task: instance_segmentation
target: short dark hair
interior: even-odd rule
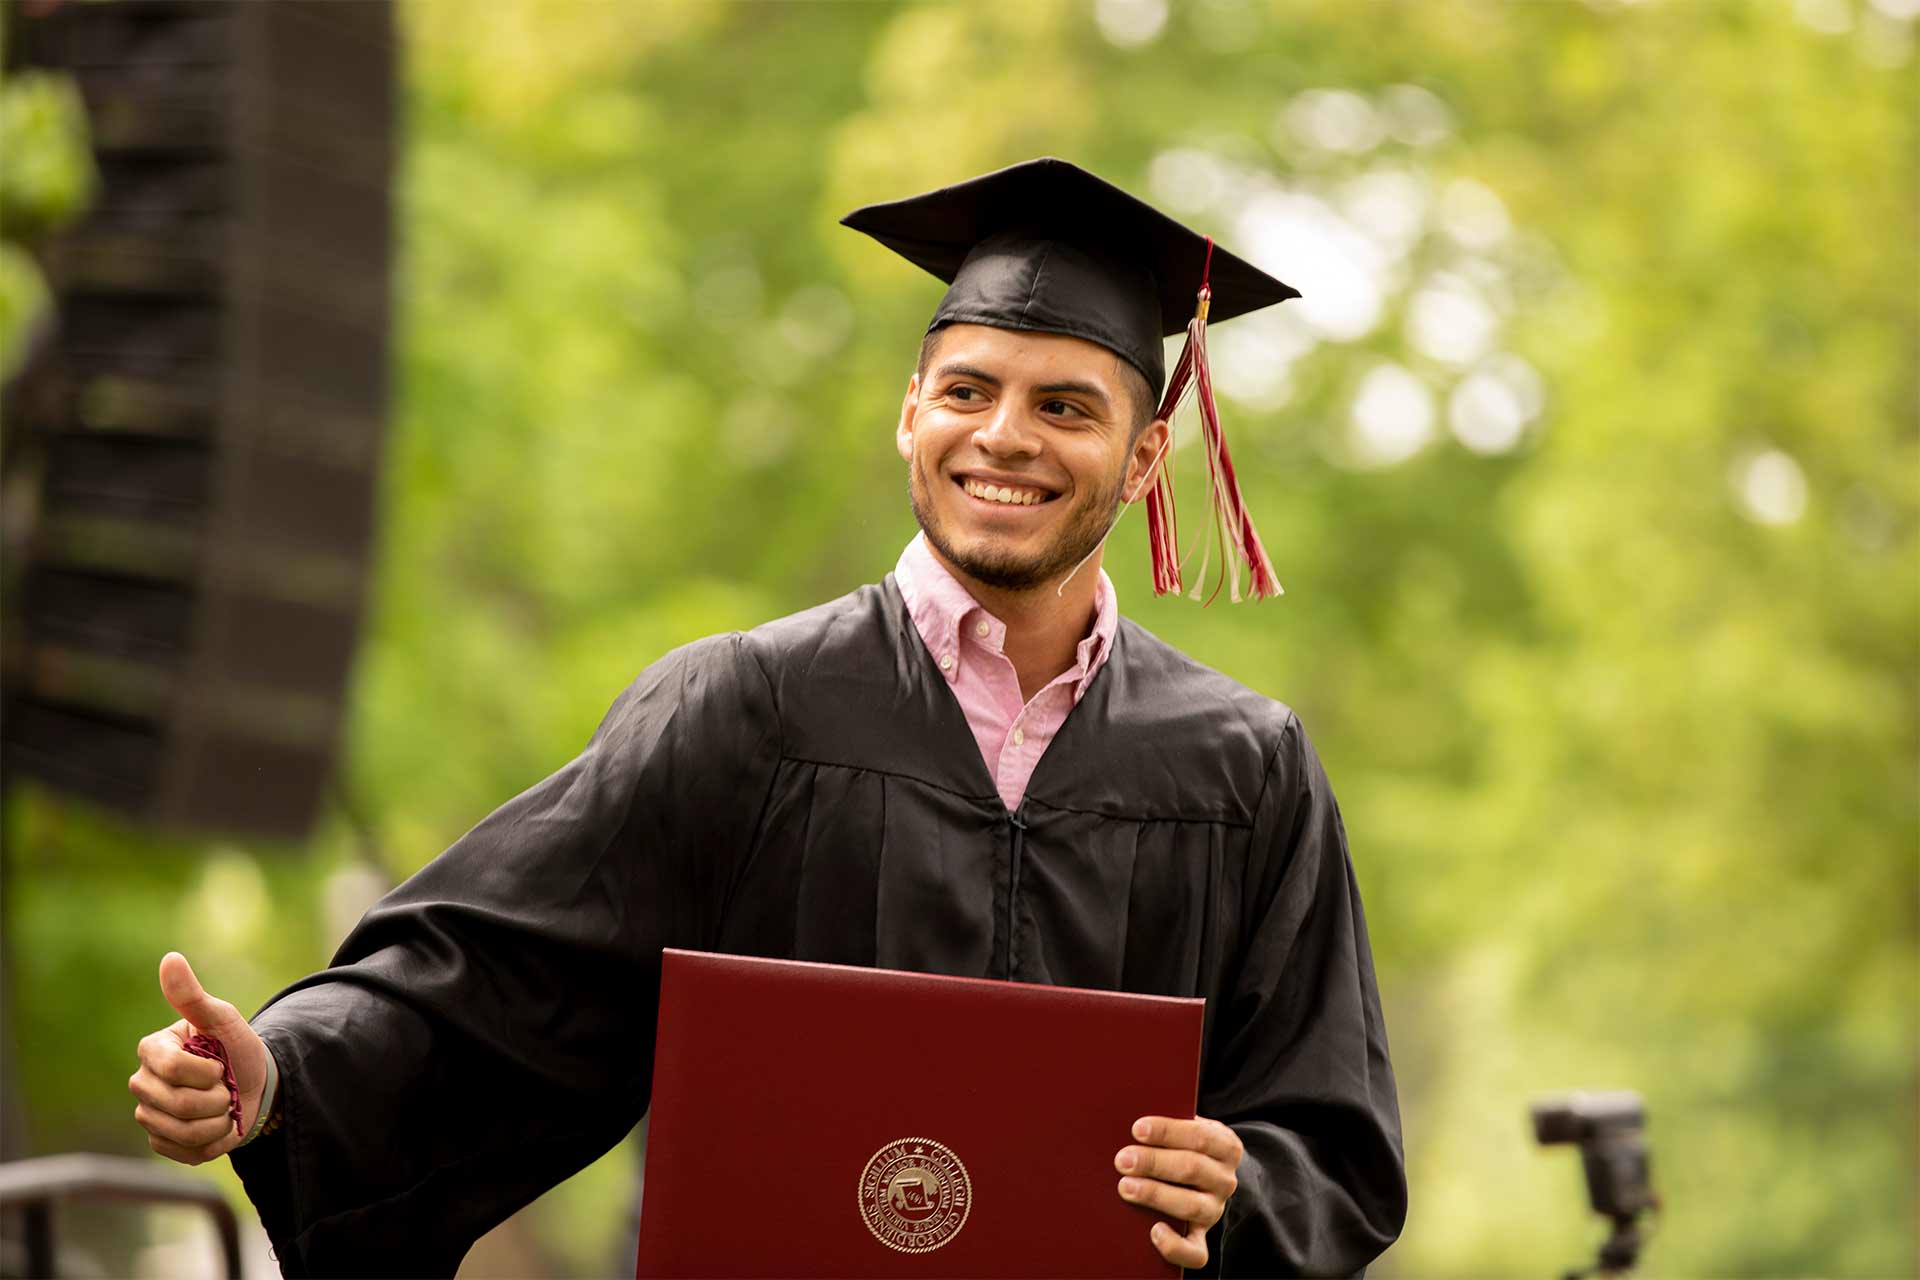
[[[1132,438],[1136,439],[1155,418],[1158,406],[1153,391],[1145,375],[1126,360],[1115,354],[1114,359],[1133,409],[1133,419],[1130,425]],[[924,338],[919,351],[916,370],[917,376],[924,379],[945,327],[930,329]]]

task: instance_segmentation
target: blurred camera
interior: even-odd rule
[[[1595,1272],[1618,1275],[1634,1266],[1641,1240],[1635,1225],[1640,1214],[1659,1207],[1651,1185],[1649,1156],[1645,1135],[1645,1107],[1639,1094],[1628,1091],[1570,1093],[1536,1100],[1531,1109],[1535,1138],[1540,1145],[1577,1145],[1580,1151],[1592,1208],[1612,1221],[1614,1232],[1602,1247]]]
[[[1628,1091],[1561,1094],[1537,1101],[1531,1108],[1537,1140],[1541,1145],[1581,1142],[1601,1132],[1644,1128],[1644,1106],[1639,1094]]]

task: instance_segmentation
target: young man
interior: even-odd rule
[[[1406,1214],[1397,1103],[1360,903],[1333,793],[1302,728],[1289,709],[1189,660],[1121,617],[1098,554],[1116,514],[1149,487],[1166,446],[1161,336],[1182,329],[1204,280],[1218,319],[1292,296],[1291,290],[1082,170],[1045,159],[846,219],[950,282],[901,405],[897,439],[921,531],[884,582],[750,632],[704,639],[661,658],[621,695],[581,756],[495,813],[371,909],[326,969],[283,990],[252,1021],[202,991],[182,956],[162,960],[162,987],[183,1020],[143,1040],[132,1088],[155,1150],[188,1163],[232,1153],[287,1273],[451,1274],[475,1237],[621,1140],[647,1108],[662,946],[1207,998],[1198,1119],[1147,1117],[1115,1140],[1116,1193],[1188,1225],[1152,1228],[1150,1246],[1176,1265],[1231,1274],[1352,1274],[1394,1240]],[[242,1112],[235,1130],[219,1066],[180,1047],[194,1027],[226,1043]],[[278,1126],[256,1138],[263,1101]]]

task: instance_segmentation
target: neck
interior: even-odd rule
[[[1078,646],[1093,627],[1096,594],[1103,551],[1096,551],[1064,585],[1056,577],[1033,589],[1011,590],[983,583],[952,562],[928,541],[928,550],[968,591],[990,613],[1004,624],[1006,631],[1003,652],[1016,669],[1023,699],[1028,699],[1076,663]]]

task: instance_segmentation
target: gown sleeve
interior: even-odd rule
[[[1198,1113],[1230,1124],[1245,1145],[1238,1190],[1210,1236],[1208,1274],[1354,1276],[1394,1241],[1404,1222],[1407,1204],[1397,1097],[1362,909],[1341,819],[1325,772],[1297,719],[1290,714],[1270,765],[1244,876],[1240,955],[1212,1030]]]
[[[278,992],[251,1021],[275,1055],[285,1096],[282,1128],[231,1155],[287,1275],[453,1276],[474,1239],[620,1142],[649,1106],[662,946],[701,948],[713,936],[736,865],[746,857],[779,757],[779,721],[768,680],[740,635],[705,639],[660,659],[621,694],[579,757],[500,808],[375,905],[344,940],[329,967]]]

